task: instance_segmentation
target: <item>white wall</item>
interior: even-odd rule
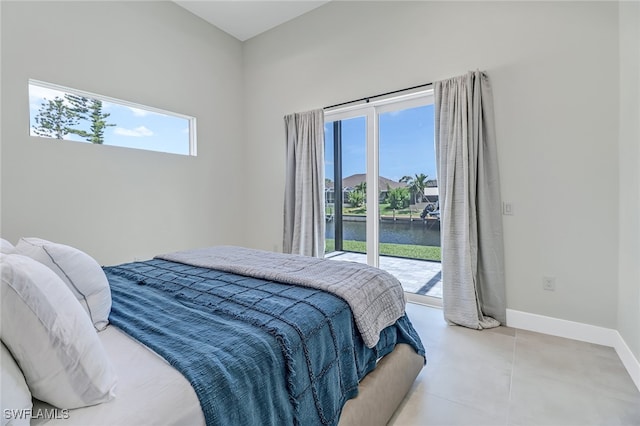
[[[2,236],[15,243],[20,236],[36,236],[77,246],[96,257],[104,265],[148,257],[161,252],[223,243],[241,244],[243,235],[237,231],[237,212],[227,207],[241,204],[242,119],[242,43],[170,2],[10,2],[2,1],[2,117],[1,226]],[[29,136],[28,78],[36,79],[193,116],[198,120],[198,156],[194,158],[145,151],[42,139]]]
[[[505,218],[505,240],[508,308],[610,328],[617,328],[618,292],[618,80],[618,5],[613,2],[393,2],[332,2],[301,17],[245,42],[244,60],[247,139],[246,171],[253,202],[260,210],[247,213],[247,245],[273,250],[281,247],[284,168],[284,134],[283,115],[458,75],[474,69],[487,70],[493,83],[503,199],[513,202],[515,215]],[[541,276],[556,276],[558,289],[554,292],[542,291]]]
[[[637,359],[640,359],[640,149],[640,2],[621,2],[619,14],[620,18],[620,147],[619,155],[620,169],[620,199],[619,292],[618,320],[620,333]]]

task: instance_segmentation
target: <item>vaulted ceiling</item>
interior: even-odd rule
[[[326,3],[330,0],[265,1],[239,0],[219,1],[215,0],[201,1],[173,1],[179,5],[241,41],[244,41],[281,24],[297,17]]]

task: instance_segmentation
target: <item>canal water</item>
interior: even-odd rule
[[[413,221],[399,220],[397,221],[385,220],[380,221],[380,243],[388,243],[405,244],[431,246],[440,246],[440,236],[439,223],[430,221],[424,222],[421,220]],[[343,240],[366,241],[366,222],[362,221],[345,221],[343,223]],[[335,221],[326,222],[326,238],[333,239],[335,236]]]

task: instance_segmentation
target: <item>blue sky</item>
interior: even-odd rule
[[[184,155],[189,155],[189,120],[181,117],[168,115],[153,111],[145,110],[143,106],[139,108],[103,101],[103,113],[110,114],[106,121],[117,125],[105,128],[105,145],[151,150]],[[46,87],[30,84],[29,89],[30,115],[30,134],[36,136],[33,131],[36,117],[41,106],[45,99],[52,100],[57,96],[63,98],[64,92]],[[69,133],[64,139],[85,142],[83,138]],[[76,128],[88,130],[88,122],[80,123]]]
[[[425,173],[431,180],[436,178],[434,138],[434,115],[433,105],[419,107],[386,113],[379,115],[379,129],[380,133],[379,150],[380,157],[379,166],[381,176],[397,181],[404,176]],[[342,121],[342,146],[343,177],[366,172],[366,149],[365,142],[366,122],[365,117],[358,117]],[[325,177],[333,179],[333,123],[325,123]]]

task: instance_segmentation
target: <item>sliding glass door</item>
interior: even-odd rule
[[[364,262],[382,268],[395,275],[408,293],[437,297],[441,295],[439,211],[433,132],[433,102],[430,92],[327,113],[325,126],[327,221],[327,255],[338,259]]]

